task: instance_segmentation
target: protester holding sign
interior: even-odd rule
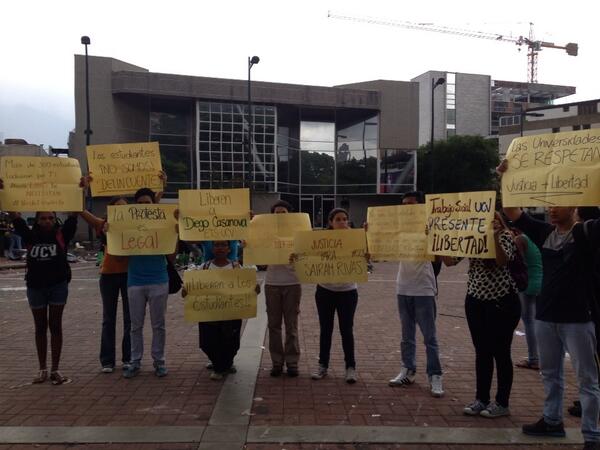
[[[549,208],[550,223],[534,219],[518,207],[505,207],[504,211],[508,218],[539,247],[542,255],[543,274],[542,287],[537,303],[536,318],[536,331],[541,371],[546,395],[542,417],[535,423],[523,425],[523,433],[530,435],[564,437],[565,433],[563,422],[564,355],[568,351],[578,379],[582,412],[581,427],[584,440],[593,448],[600,448],[600,428],[597,423],[600,410],[600,389],[598,383],[598,361],[596,355],[596,338],[593,312],[596,294],[594,259],[600,245],[600,224],[598,220],[575,224],[575,207],[556,206]],[[507,169],[508,163],[505,159],[496,170],[501,176]]]
[[[49,378],[53,385],[68,384],[72,380],[58,372],[63,341],[62,332],[62,318],[68,295],[68,285],[71,280],[71,271],[67,258],[67,247],[76,232],[78,213],[70,213],[64,224],[60,224],[54,211],[37,211],[35,217],[35,222],[31,230],[19,213],[9,212],[15,232],[21,237],[27,248],[27,269],[25,277],[27,288],[27,296],[34,320],[36,347],[39,365],[39,373],[32,383],[43,383]],[[49,327],[51,338],[51,368],[49,376],[47,366],[47,332]],[[79,184],[80,197],[82,188],[86,187],[85,179],[81,178]],[[4,191],[4,182],[0,178],[0,190]]]
[[[146,306],[148,302],[153,333],[152,344],[152,356],[156,377],[165,377],[168,372],[165,362],[165,344],[166,340],[165,317],[166,308],[169,291],[169,280],[167,270],[167,261],[164,254],[156,255],[129,255],[128,270],[128,297],[131,320],[131,364],[124,373],[124,378],[133,378],[140,372],[143,353],[143,330]],[[156,202],[155,192],[148,188],[142,188],[137,191],[134,197],[137,204],[152,204]]]
[[[299,376],[298,365],[300,354],[300,346],[298,336],[298,318],[300,311],[301,285],[292,265],[271,264],[267,268],[265,283],[265,292],[269,334],[269,350],[272,362],[271,376],[276,377],[282,375],[284,364],[287,368],[287,375],[291,377]],[[285,214],[292,212],[292,206],[287,202],[280,200],[271,207],[271,214]],[[282,318],[285,324],[285,347],[282,342]]]
[[[235,373],[234,359],[240,346],[240,339],[242,319],[199,322],[199,345],[210,361],[209,367],[213,369],[209,379],[216,380],[221,380],[229,373]],[[230,260],[227,256],[230,251],[230,241],[213,241],[212,247],[215,257],[200,266],[200,270],[227,270],[240,268],[239,262]],[[186,297],[188,293],[184,287],[181,296]],[[260,293],[260,286],[256,284],[256,293]]]
[[[311,375],[313,379],[318,380],[327,376],[330,358],[330,352],[336,310],[337,311],[346,367],[345,381],[350,384],[357,382],[353,329],[354,316],[358,301],[357,283],[353,282],[346,283],[322,283],[317,285],[315,297],[320,327],[319,366],[316,372]],[[347,211],[341,208],[335,208],[328,215],[328,228],[334,230],[342,230],[349,229],[349,217]]]
[[[509,400],[513,378],[513,365],[511,357],[511,347],[513,335],[520,318],[520,304],[515,283],[507,266],[508,262],[513,258],[517,250],[513,237],[507,228],[500,214],[496,212],[493,223],[494,233],[495,259],[470,258],[465,306],[467,320],[476,355],[476,400],[465,407],[463,412],[468,415],[480,415],[488,418],[492,418],[509,415]],[[495,361],[497,376],[497,390],[495,401],[490,402],[490,393]],[[446,265],[456,265],[462,258],[444,256],[443,260]]]
[[[402,368],[399,374],[388,382],[390,386],[407,386],[415,382],[416,374],[416,326],[418,325],[423,335],[424,341],[426,347],[427,365],[426,369],[431,395],[435,397],[441,397],[444,393],[442,385],[442,369],[439,357],[439,350],[437,341],[435,324],[436,312],[435,298],[437,294],[437,287],[436,276],[432,262],[428,261],[400,261],[396,284],[397,299],[402,331],[401,353],[402,359]],[[402,201],[402,205],[414,205],[424,203],[424,197],[422,192],[413,192],[405,194]]]

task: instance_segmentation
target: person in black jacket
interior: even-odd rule
[[[68,294],[68,284],[71,278],[71,272],[67,257],[67,245],[75,234],[77,226],[77,213],[69,215],[64,224],[60,225],[54,212],[36,212],[34,225],[31,229],[18,213],[11,213],[15,232],[21,236],[27,249],[27,271],[25,276],[28,302],[33,314],[35,326],[35,339],[39,365],[39,373],[32,383],[42,383],[48,379],[48,374],[52,383],[56,385],[71,382],[69,378],[62,375],[58,370],[62,346],[62,317]],[[50,332],[51,360],[51,369],[49,375],[47,368],[47,331],[49,327]]]

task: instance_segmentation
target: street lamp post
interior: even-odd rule
[[[431,169],[431,173],[430,190],[432,194],[434,190],[435,163],[434,152],[434,96],[435,88],[445,83],[445,78],[441,77],[437,79],[433,78],[431,80],[431,126],[430,147]]]
[[[246,157],[247,162],[246,181],[246,187],[250,188],[250,193],[252,193],[252,184],[250,180],[253,179],[252,149],[253,129],[253,114],[252,109],[251,86],[251,70],[252,66],[259,63],[260,59],[258,56],[248,57],[248,79],[247,83],[248,99],[248,125]]]
[[[89,36],[81,36],[81,44],[83,44],[85,49],[85,87],[86,109],[86,127],[85,131],[86,139],[86,146],[90,146],[92,132],[90,122],[90,109],[89,86],[89,74],[88,51],[88,47],[91,43]],[[92,211],[93,207],[91,192],[88,192],[86,196],[86,207],[88,211]],[[91,225],[88,225],[88,239],[93,247],[93,231]],[[89,162],[88,164],[88,174],[89,172]]]

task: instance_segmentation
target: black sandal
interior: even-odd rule
[[[52,371],[50,375],[50,379],[53,385],[57,385],[68,384],[72,382],[72,381],[73,380],[68,377],[64,376],[58,371]]]
[[[46,369],[41,369],[39,372],[38,376],[32,380],[32,384],[37,384],[44,383],[48,378],[48,370]]]

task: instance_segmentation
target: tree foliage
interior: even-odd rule
[[[418,174],[417,182],[419,190],[429,193],[442,193],[496,190],[497,186],[497,179],[495,175],[495,168],[499,162],[498,145],[497,140],[484,138],[480,136],[457,135],[446,140],[434,141],[433,154],[429,145],[419,147],[417,160]]]

